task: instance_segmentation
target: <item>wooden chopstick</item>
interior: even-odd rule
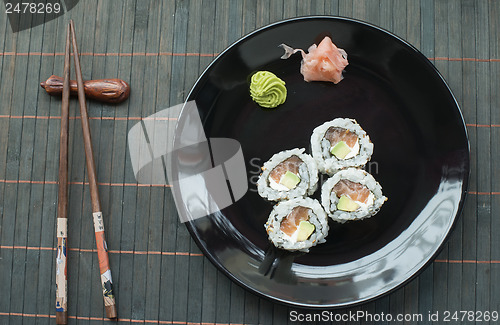
[[[94,162],[91,136],[88,118],[84,88],[75,33],[74,24],[72,20],[70,20],[71,33],[76,76],[78,88],[78,94],[81,116],[81,121],[83,132],[84,147],[86,159],[89,185],[91,200],[97,249],[105,309],[108,318],[117,318],[117,313],[110,268],[106,240],[105,242],[104,226],[100,203]]]
[[[57,238],[56,271],[56,324],[67,324],[67,229],[68,195],[68,124],[69,120],[70,72],[70,24],[67,28],[64,63],[64,72],[63,91],[61,109],[60,134],[59,169],[58,188],[57,226],[56,232]]]

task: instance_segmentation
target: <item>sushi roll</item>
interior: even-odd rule
[[[337,173],[326,181],[323,185],[321,191],[321,202],[326,212],[333,220],[343,223],[350,220],[359,220],[370,217],[376,214],[387,199],[382,193],[382,186],[374,179],[372,175],[363,170],[354,168],[348,168]]]
[[[317,200],[309,198],[296,198],[288,201],[282,201],[275,205],[271,213],[265,226],[269,239],[276,247],[287,250],[308,252],[310,247],[324,242],[329,230],[328,223],[328,218],[321,205]]]
[[[318,170],[331,176],[337,171],[349,167],[362,167],[369,161],[373,152],[373,145],[365,131],[361,127],[354,119],[344,118],[338,118],[325,123],[315,128],[311,137],[311,146],[312,154],[318,166]]]
[[[295,149],[283,151],[273,155],[270,160],[265,163],[262,168],[263,171],[257,182],[257,187],[259,195],[271,201],[276,201],[301,197],[313,194],[317,188],[318,176],[318,172],[316,164],[313,158],[309,155],[304,153],[305,149],[299,149]]]

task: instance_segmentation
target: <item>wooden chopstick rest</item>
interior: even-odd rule
[[[117,104],[126,100],[130,94],[130,87],[128,83],[121,79],[114,78],[112,79],[108,79],[88,80],[83,82],[85,96],[88,98],[107,103]],[[40,82],[40,86],[45,89],[48,94],[54,96],[61,96],[63,87],[63,78],[53,75],[44,82]],[[78,93],[77,88],[77,81],[71,79],[70,84],[70,92],[72,96],[77,96]]]

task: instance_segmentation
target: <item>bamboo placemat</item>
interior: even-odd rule
[[[357,18],[385,28],[413,44],[437,66],[456,96],[467,124],[471,148],[471,167],[470,190],[463,213],[452,235],[435,261],[410,283],[387,296],[356,308],[336,310],[336,314],[363,311],[373,314],[422,314],[426,321],[428,313],[451,311],[500,311],[500,170],[497,166],[500,155],[500,1],[397,0],[269,1],[240,0],[140,1],[83,0],[67,14],[43,25],[13,34],[4,12],[0,15],[0,324],[54,324],[55,275],[54,268],[60,100],[46,95],[38,84],[53,74],[62,75],[65,25],[71,17],[76,25],[84,79],[115,77],[128,81],[133,89],[126,103],[114,106],[89,101],[88,106],[103,213],[107,216],[105,223],[120,323],[197,324],[293,324],[291,312],[306,313],[258,298],[232,283],[205,258],[178,219],[169,186],[144,186],[136,183],[128,152],[127,133],[133,125],[159,110],[181,103],[199,75],[218,53],[240,37],[259,27],[285,18],[314,14],[328,14]],[[69,188],[69,322],[75,324],[106,323],[90,211],[90,203],[77,101],[72,101],[70,111]]]

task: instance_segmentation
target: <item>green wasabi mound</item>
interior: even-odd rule
[[[269,108],[274,108],[284,103],[286,99],[287,94],[287,90],[285,86],[285,82],[279,78],[274,74],[268,71],[259,71],[252,75],[251,79],[250,90],[250,94],[252,98],[256,103],[262,107]]]

